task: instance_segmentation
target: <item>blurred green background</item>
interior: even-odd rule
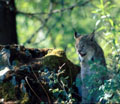
[[[15,0],[17,11],[17,29],[19,44],[24,45],[27,47],[42,48],[60,48],[66,51],[67,56],[70,60],[76,64],[79,64],[78,57],[75,50],[74,30],[82,34],[87,34],[91,33],[95,28],[96,30],[96,39],[104,50],[106,58],[110,55],[108,54],[113,54],[114,56],[114,53],[119,52],[120,28],[120,0]]]

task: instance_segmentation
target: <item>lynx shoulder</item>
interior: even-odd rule
[[[79,56],[80,62],[81,71],[76,78],[76,79],[80,79],[82,83],[82,85],[81,86],[77,86],[80,93],[81,91],[82,93],[82,103],[87,103],[91,102],[86,100],[89,94],[89,90],[90,90],[92,89],[87,89],[86,85],[86,81],[85,83],[84,79],[86,76],[87,75],[91,76],[92,74],[96,73],[96,72],[90,69],[90,66],[89,61],[95,62],[93,61],[97,60],[99,61],[99,65],[106,67],[106,64],[103,50],[102,49],[97,43],[94,38],[94,32],[90,34],[86,35],[81,35],[78,33],[76,31],[74,36],[76,41],[75,45],[76,49],[76,50]]]

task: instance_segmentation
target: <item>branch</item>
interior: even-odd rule
[[[51,11],[52,13],[53,6],[52,8],[52,3],[50,3],[50,14],[47,15],[49,16],[45,19],[44,20],[43,24],[42,25],[42,26],[41,26],[32,34],[30,38],[28,38],[28,39],[24,44],[23,42],[24,46],[26,43],[30,43],[35,34],[36,34],[41,30],[45,27],[44,26],[46,26],[47,21],[49,20],[52,14]]]
[[[53,10],[52,13],[54,13],[65,12],[63,11],[74,9],[75,7],[79,7],[84,6],[90,2],[91,1],[93,0],[89,0],[81,4],[79,3],[82,1],[80,1],[77,3],[72,5],[72,6],[65,8],[63,8],[59,10],[57,9],[58,10]]]
[[[74,7],[79,7],[87,5],[89,2],[94,1],[92,0],[89,0],[85,1],[85,2],[81,4],[80,5],[81,1],[78,2],[69,7],[60,9],[53,10],[50,12],[45,12],[31,13],[26,13],[21,11],[17,11],[17,13],[26,15],[31,16],[36,15],[40,15],[53,14],[66,11],[66,10],[70,10],[76,8]]]
[[[44,23],[41,25],[43,26],[41,26],[31,35],[29,36],[32,36],[28,38],[25,43],[22,44],[25,45],[28,43],[31,43],[31,41],[35,34],[36,34],[41,30],[43,29],[47,22],[49,18],[50,17],[46,18]]]
[[[50,29],[49,27],[46,33],[44,38],[38,42],[32,44],[36,45],[39,44],[45,40],[50,33],[51,31],[57,24],[60,20],[60,18],[58,18],[54,24],[50,26]],[[51,37],[52,37],[52,36],[51,35]]]
[[[15,13],[22,15],[32,18],[34,18],[38,20],[39,20],[43,25],[45,21],[40,17],[37,16],[31,13],[27,13],[18,11]],[[46,28],[49,28],[47,27],[49,26],[45,25]]]

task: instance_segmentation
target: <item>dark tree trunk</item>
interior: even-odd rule
[[[18,41],[17,40],[16,25],[16,12],[15,12],[16,10],[14,0],[0,0],[0,44],[4,44],[2,45],[9,44],[17,44]]]

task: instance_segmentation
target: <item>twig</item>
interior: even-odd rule
[[[32,68],[31,69],[36,79],[39,83],[42,88],[47,96],[49,104],[51,104],[51,101],[49,96],[46,90],[41,83],[37,77],[37,76],[34,72]]]
[[[67,98],[70,100],[70,97],[69,99],[68,94],[65,88],[63,81],[61,81],[58,83],[61,88],[62,88],[65,93]],[[59,66],[59,70],[60,70],[64,67],[66,63],[65,63],[61,66]],[[57,75],[57,79],[60,79],[58,77]]]
[[[25,77],[26,83],[27,83],[29,87],[37,98],[41,101],[39,102],[42,102],[41,98],[38,96],[31,86],[28,81],[28,77],[27,76]]]
[[[59,70],[60,70],[64,67],[66,63],[65,63],[61,66],[59,66]]]
[[[44,24],[38,28],[31,36],[32,37],[29,37],[27,41],[22,44],[25,45],[28,43],[30,43],[35,34],[37,34],[43,27],[44,29],[44,25],[46,24]]]

